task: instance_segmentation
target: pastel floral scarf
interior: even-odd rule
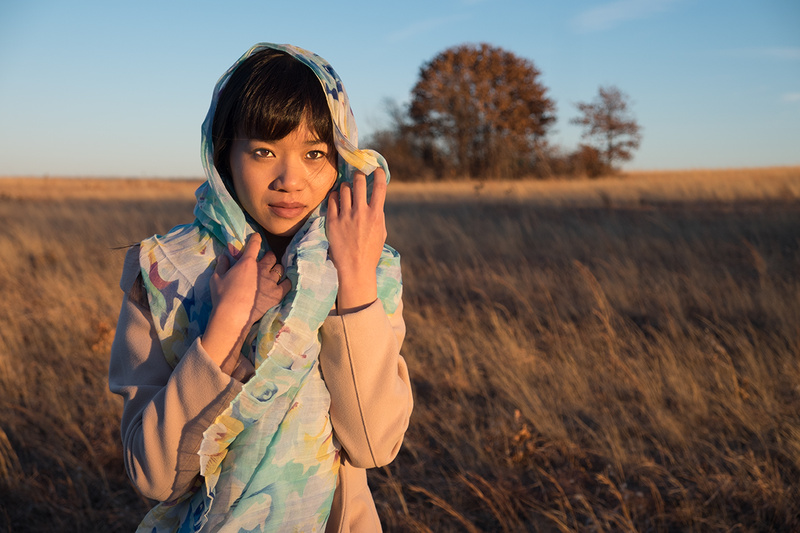
[[[282,261],[293,288],[280,304],[268,311],[257,326],[257,335],[242,351],[251,355],[256,371],[237,396],[205,432],[200,449],[202,484],[177,500],[158,504],[145,518],[138,530],[150,533],[209,530],[238,531],[323,531],[330,511],[340,462],[339,449],[329,418],[330,398],[319,370],[319,329],[336,301],[337,273],[329,257],[325,226],[326,201],[322,202],[292,239]],[[319,56],[293,46],[261,43],[248,50],[218,81],[202,131],[202,157],[207,180],[196,192],[195,222],[172,229],[167,235],[151,237],[141,243],[140,264],[154,323],[167,361],[174,367],[206,328],[211,308],[208,282],[221,253],[238,254],[253,230],[244,212],[229,194],[213,163],[211,128],[220,91],[239,64],[255,52],[268,48],[284,51],[314,70],[325,92],[334,125],[334,140],[339,157],[336,187],[351,179],[357,168],[367,174],[371,190],[372,172],[380,166],[389,174],[384,158],[375,151],[358,149],[356,125],[342,82],[329,64]],[[398,252],[385,245],[378,267],[378,296],[389,316],[397,310],[402,290]]]

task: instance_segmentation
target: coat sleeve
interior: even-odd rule
[[[405,334],[405,325],[402,318],[402,304],[391,320],[386,314],[380,302],[376,301],[365,309],[349,314],[328,316],[321,330],[322,346],[319,358],[323,376],[331,396],[330,414],[335,435],[347,453],[350,463],[359,468],[371,468],[385,465],[391,462],[398,452],[408,425],[413,403],[407,366],[399,351]]]
[[[121,433],[126,470],[133,483],[145,497],[161,501],[169,501],[183,494],[191,487],[200,470],[198,451],[204,432],[241,389],[241,381],[222,372],[204,350],[198,338],[173,369],[166,361],[148,309],[129,296],[138,272],[138,251],[136,247],[128,253],[121,283],[124,295],[109,365],[109,386],[111,391],[122,396],[124,403],[121,425]]]

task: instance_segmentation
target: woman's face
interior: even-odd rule
[[[284,138],[276,141],[263,141],[255,139],[237,139],[231,144],[230,163],[233,186],[243,209],[270,234],[277,236],[290,236],[297,232],[311,213],[326,197],[337,178],[336,153],[307,128],[305,121]]]

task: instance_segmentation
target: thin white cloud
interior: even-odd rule
[[[800,102],[800,92],[797,92],[793,93],[786,93],[781,96],[782,101],[792,103],[796,102]]]
[[[450,24],[462,21],[470,16],[466,14],[459,14],[443,17],[431,18],[418,21],[398,30],[391,32],[387,35],[387,41],[392,42],[404,41],[411,38]]]
[[[578,14],[572,21],[573,28],[580,33],[586,33],[611,29],[622,23],[632,20],[647,18],[667,10],[681,0],[617,0],[584,11]]]

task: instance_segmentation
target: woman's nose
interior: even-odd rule
[[[275,179],[274,183],[278,190],[289,192],[296,191],[302,189],[306,179],[306,169],[300,162],[296,162],[286,159],[278,169],[278,174]]]

